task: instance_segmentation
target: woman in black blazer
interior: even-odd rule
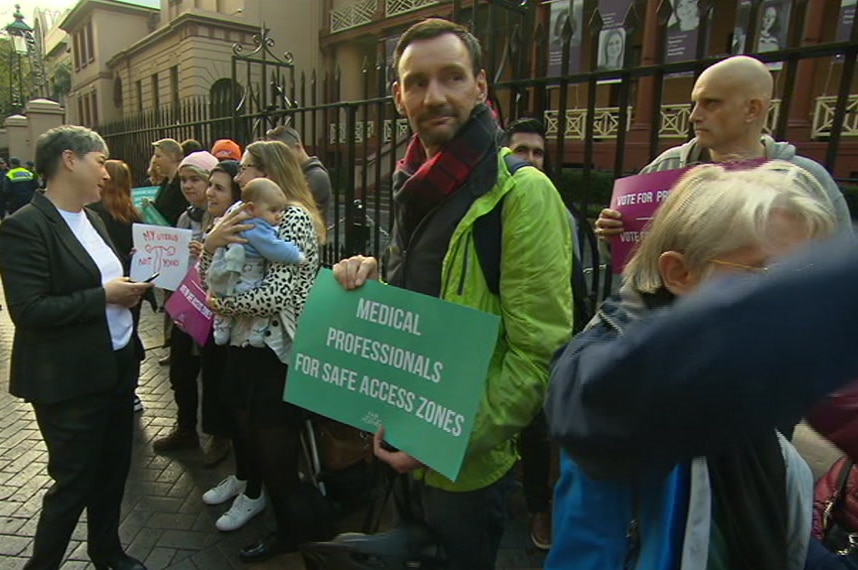
[[[55,483],[44,497],[32,555],[25,569],[59,569],[72,532],[84,508],[88,510],[88,554],[98,570],[146,570],[141,563],[125,554],[118,536],[121,500],[130,463],[133,414],[130,404],[136,382],[137,356],[130,308],[136,306],[151,284],[133,283],[123,276],[123,265],[100,218],[83,206],[99,199],[99,190],[109,178],[104,166],[108,147],[99,135],[84,127],[62,126],[40,135],[36,148],[37,169],[47,182],[45,194],[36,193],[30,203],[0,224],[0,271],[10,314],[15,327],[9,392],[32,403],[40,430],[48,450],[48,471]]]

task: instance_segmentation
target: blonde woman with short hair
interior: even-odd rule
[[[693,169],[680,180],[655,215],[624,273],[620,294],[604,304],[586,330],[565,347],[553,369],[546,407],[551,433],[563,446],[562,474],[556,490],[554,520],[555,540],[546,568],[680,570],[751,568],[758,570],[801,570],[804,566],[810,535],[813,478],[808,467],[774,425],[738,425],[730,415],[714,414],[715,404],[756,388],[748,385],[695,383],[694,357],[683,355],[687,384],[637,383],[635,370],[626,370],[620,377],[600,375],[600,367],[623,356],[613,347],[647,315],[696,290],[702,283],[737,274],[763,275],[781,257],[814,240],[834,235],[835,219],[831,202],[810,174],[791,164],[775,161],[751,170],[729,170],[712,164]],[[758,393],[749,398],[762,406],[778,394]],[[707,338],[701,337],[699,350],[706,351]]]

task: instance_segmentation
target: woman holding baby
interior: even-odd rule
[[[206,236],[200,266],[203,275],[209,271],[219,249],[234,243],[257,245],[251,234],[272,225],[275,230],[268,240],[269,245],[292,244],[300,254],[291,263],[266,259],[261,281],[255,286],[225,297],[210,295],[210,307],[221,316],[231,318],[226,374],[227,391],[234,406],[241,439],[247,451],[243,480],[232,475],[210,492],[223,502],[235,496],[245,521],[265,508],[266,499],[261,489],[264,485],[273,508],[278,531],[241,551],[240,558],[247,562],[263,561],[278,554],[294,551],[301,542],[315,538],[313,524],[307,525],[308,497],[301,489],[298,473],[301,429],[306,415],[304,410],[283,401],[287,367],[297,323],[320,266],[320,245],[325,239],[325,224],[316,207],[295,154],[284,144],[277,141],[259,141],[248,146],[243,156],[235,180],[242,188],[244,204],[230,212]],[[271,200],[270,189],[276,184],[286,201]],[[251,194],[258,197],[259,204],[247,199]],[[250,182],[265,178],[265,182]]]

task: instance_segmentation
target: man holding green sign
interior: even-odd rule
[[[416,455],[425,432],[397,425],[380,426],[375,439],[375,454],[396,470],[426,482],[417,486],[419,496],[418,513],[438,537],[447,555],[450,570],[493,570],[504,525],[505,499],[516,457],[515,436],[532,421],[544,398],[550,358],[571,337],[571,234],[565,207],[549,179],[534,167],[517,168],[512,174],[505,158],[510,151],[497,149],[498,127],[486,103],[487,83],[478,40],[461,26],[441,19],[428,19],[412,26],[401,37],[395,51],[394,98],[398,111],[408,117],[415,134],[394,176],[395,223],[389,262],[389,284],[501,317],[499,335],[462,329],[463,320],[449,318],[441,325],[460,349],[477,351],[480,343],[488,340],[494,345],[487,372],[476,377],[474,370],[448,375],[455,353],[450,346],[435,347],[426,336],[434,306],[416,304],[411,296],[401,305],[392,296],[374,297],[374,285],[352,297],[353,311],[404,329],[395,339],[369,338],[369,348],[357,330],[336,330],[328,342],[360,355],[405,350],[425,359],[412,375],[423,376],[427,388],[435,383],[464,397],[473,381],[480,386],[475,416],[469,416],[466,402],[423,395],[436,404],[428,423],[451,439],[461,423],[463,439],[472,426],[458,474],[449,478],[437,468],[427,470]],[[492,293],[482,270],[473,229],[500,203],[502,225],[496,236],[501,251],[499,293]],[[333,275],[347,291],[379,279],[376,259],[358,256],[336,263]],[[361,389],[364,374],[338,371],[338,380]],[[401,400],[397,385],[383,393],[397,406]],[[399,451],[382,447],[386,427],[389,440]],[[303,319],[299,339],[310,321]],[[383,316],[381,307],[366,303],[388,304]],[[360,371],[370,369],[362,361]]]

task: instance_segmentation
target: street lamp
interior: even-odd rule
[[[21,13],[20,4],[15,5],[14,21],[6,26],[5,30],[9,37],[11,44],[11,48],[9,52],[9,99],[11,107],[11,114],[21,113],[24,105],[23,84],[23,61],[28,52],[28,45],[27,41],[28,35],[32,34],[33,29],[23,21],[25,16]]]

